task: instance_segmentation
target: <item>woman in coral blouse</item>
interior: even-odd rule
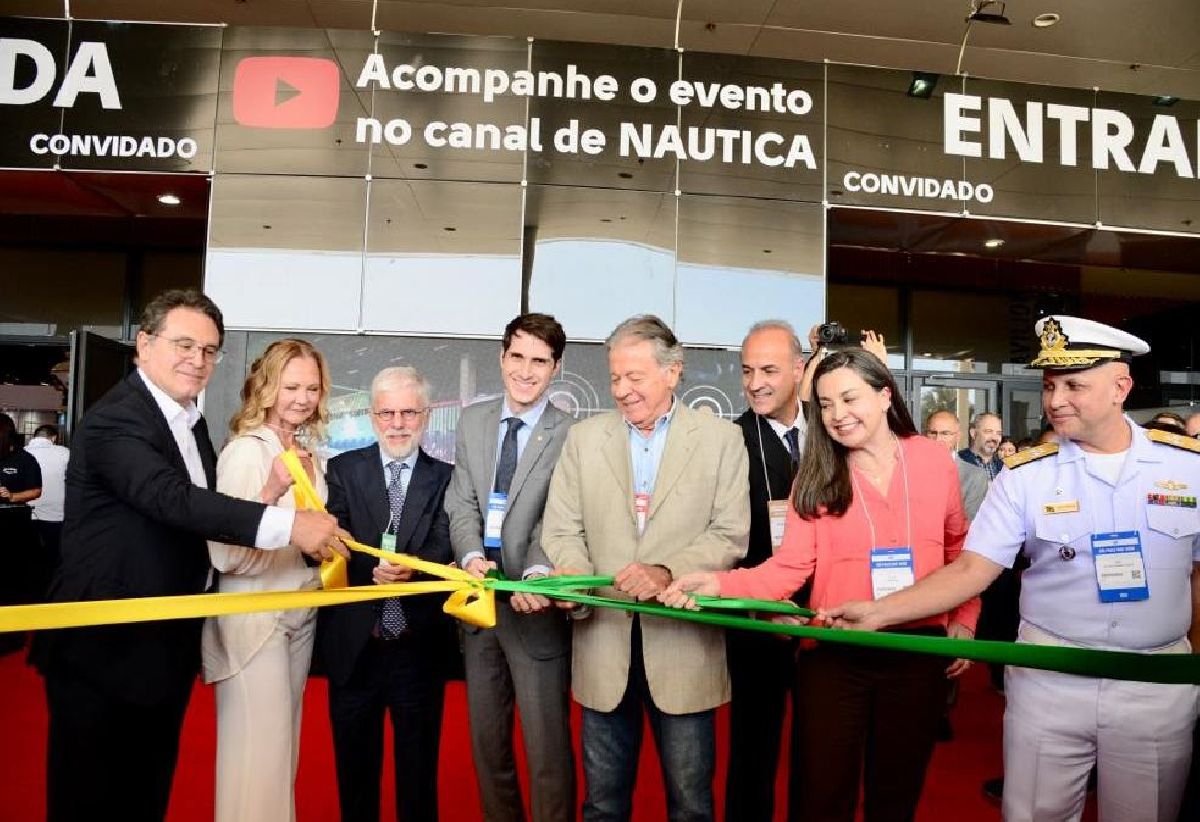
[[[315,608],[219,616],[205,621],[202,642],[204,681],[216,684],[217,740],[215,817],[218,822],[291,822],[295,821],[294,782],[298,762],[303,695],[312,656],[316,615]],[[320,463],[304,449],[312,447],[323,435],[328,418],[326,403],[331,384],[324,356],[305,340],[286,339],[273,342],[253,364],[242,388],[242,405],[229,424],[233,434],[217,461],[217,489],[223,493],[289,508],[294,507],[292,480],[279,456],[287,449],[297,449],[322,501],[328,494]],[[219,573],[219,592],[313,589],[319,587],[319,576],[294,545],[269,552],[210,541],[210,560]]]
[[[862,349],[852,348],[829,354],[814,371],[814,402],[809,405],[806,443],[793,490],[782,545],[772,557],[757,567],[682,576],[659,597],[674,607],[695,607],[689,593],[770,599],[787,599],[812,576],[811,607],[828,608],[850,600],[879,598],[953,561],[961,551],[967,528],[955,467],[945,447],[919,436],[891,375],[881,361]],[[913,819],[945,702],[946,676],[958,676],[969,663],[959,660],[947,668],[940,657],[823,643],[798,655],[795,739],[791,772],[789,820],[854,820],[862,777],[865,821]],[[974,599],[954,611],[897,628],[898,632],[972,637],[980,605]]]

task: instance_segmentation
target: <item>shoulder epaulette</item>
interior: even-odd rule
[[[1200,441],[1193,437],[1149,428],[1146,432],[1150,440],[1159,443],[1194,452],[1195,453],[1200,453]]]
[[[1045,443],[1019,452],[1003,460],[1006,466],[1010,470],[1057,453],[1059,449],[1058,443]]]

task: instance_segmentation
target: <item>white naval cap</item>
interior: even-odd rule
[[[1132,357],[1148,353],[1151,347],[1142,339],[1116,328],[1087,319],[1063,315],[1053,315],[1038,320],[1034,326],[1040,342],[1040,352],[1030,364],[1033,368],[1070,369],[1087,369],[1106,362],[1127,361]]]

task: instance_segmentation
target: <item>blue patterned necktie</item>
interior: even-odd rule
[[[400,597],[384,600],[380,609],[379,622],[379,632],[384,639],[395,639],[407,629],[407,619],[402,606]],[[397,460],[387,464],[390,477],[388,488],[388,494],[392,528],[398,528],[405,500],[405,489],[401,480],[403,470],[408,469],[409,465]]]
[[[791,458],[792,469],[796,469],[799,459],[798,429],[793,427],[788,429],[785,433],[785,437],[787,449]]]

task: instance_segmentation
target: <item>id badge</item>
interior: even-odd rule
[[[645,529],[650,499],[650,495],[646,493],[634,493],[634,502],[637,526],[639,536],[643,534]]]
[[[888,595],[913,585],[915,581],[915,576],[912,551],[910,547],[893,547],[889,548],[873,548],[870,555],[871,577],[873,599],[878,600]]]
[[[789,504],[789,500],[769,500],[768,504],[771,544],[773,550],[778,549],[782,543]]]
[[[388,533],[384,532],[380,539],[380,548],[384,551],[394,553],[396,552],[396,535],[392,533]]]
[[[1091,535],[1091,545],[1098,585],[1100,601],[1104,603],[1144,601],[1150,598],[1139,531],[1134,530],[1096,534]]]
[[[501,548],[501,533],[507,507],[507,494],[493,491],[489,495],[485,520],[483,545],[487,548]]]

